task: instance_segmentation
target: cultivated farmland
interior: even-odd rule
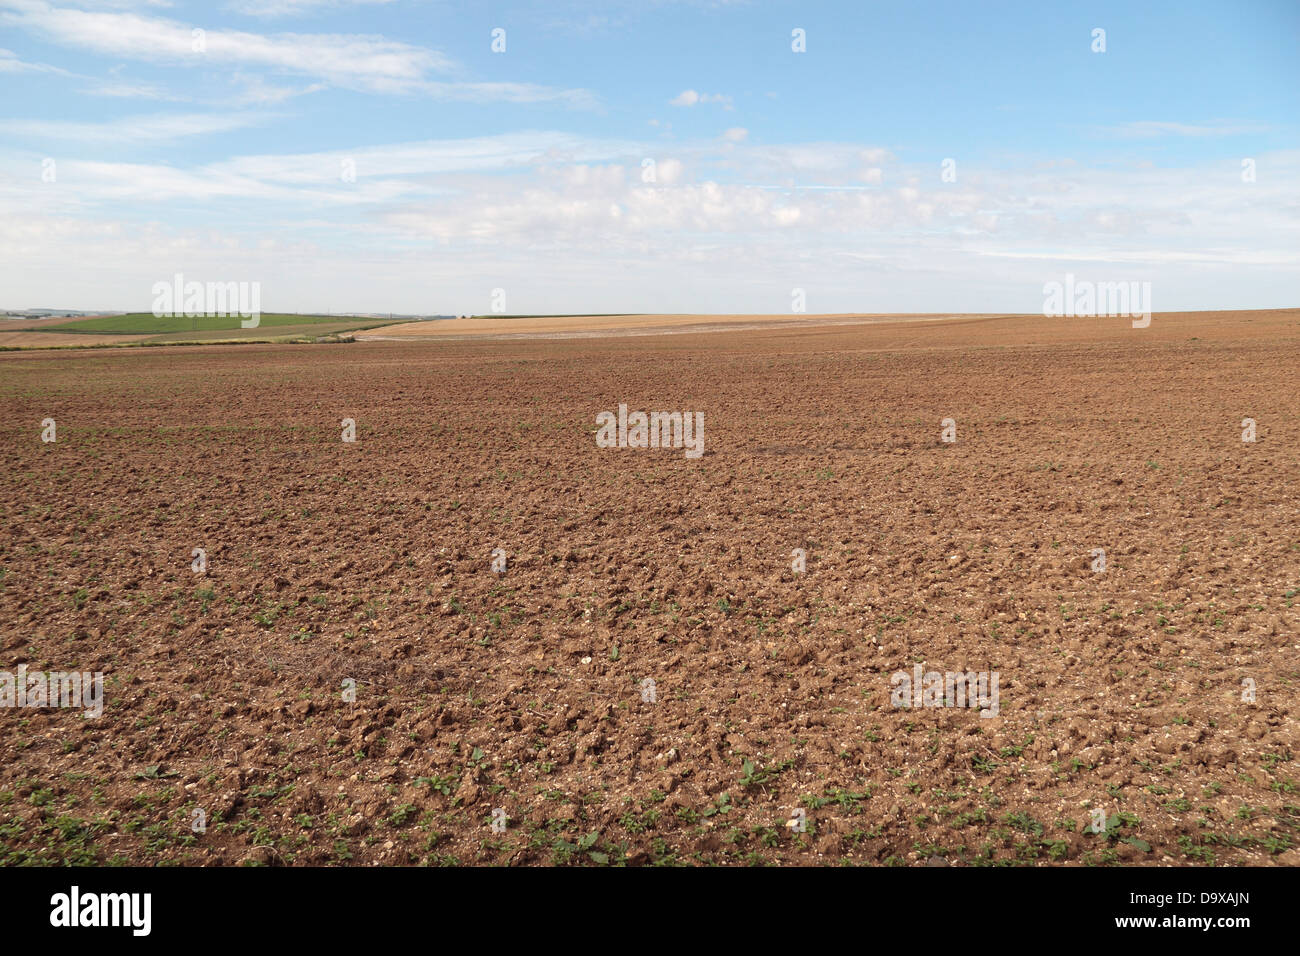
[[[1296,864],[1300,831],[1297,717],[1300,519],[1296,504],[1300,311],[1159,315],[1143,330],[1122,319],[966,318],[940,322],[819,323],[682,334],[9,353],[0,356],[0,517],[0,652],[5,670],[103,672],[103,716],[66,709],[0,707],[0,861],[5,863],[574,864]],[[619,408],[702,412],[705,452],[597,446],[596,416]],[[895,706],[896,674],[994,671],[1000,679],[994,715],[969,707]]]
[[[244,328],[240,314],[218,315],[154,315],[150,313],[128,313],[81,319],[10,320],[0,324],[0,349],[174,344],[180,342],[269,342],[308,341],[334,337],[357,330],[374,328],[389,324],[384,320],[355,317],[291,314],[260,314],[255,326]]]

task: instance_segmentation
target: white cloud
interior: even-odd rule
[[[169,8],[175,6],[175,0],[75,0],[77,6],[88,9],[109,10],[124,10],[144,8]]]
[[[733,127],[726,130],[722,135],[722,139],[727,142],[736,143],[740,143],[747,139],[748,135],[748,130],[741,127]]]
[[[20,136],[41,140],[62,140],[84,143],[168,141],[184,137],[226,132],[267,122],[271,117],[265,114],[244,113],[208,114],[156,114],[126,117],[104,122],[86,122],[51,120],[0,120],[0,131],[12,136]]]
[[[59,159],[58,183],[42,183],[40,153],[0,152],[0,257],[10,265],[14,301],[37,303],[53,277],[47,262],[91,262],[67,307],[142,307],[137,301],[106,297],[121,270],[147,291],[147,280],[201,256],[214,273],[275,280],[286,307],[416,311],[483,311],[487,306],[472,297],[501,284],[527,291],[520,311],[667,309],[782,312],[794,285],[809,288],[811,311],[930,309],[1037,311],[1043,282],[1095,262],[1099,278],[1152,280],[1160,308],[1268,303],[1300,279],[1292,245],[1300,210],[1288,185],[1300,174],[1300,152],[1261,154],[1256,161],[1268,175],[1247,186],[1229,161],[1184,168],[981,166],[964,162],[960,182],[943,184],[936,164],[913,166],[870,144],[839,143],[754,145],[715,138],[674,144],[672,156],[657,155],[653,143],[590,139],[559,132],[529,132],[470,139],[427,141],[287,155],[254,155],[189,167]],[[222,210],[222,230],[205,233],[189,213],[204,201]],[[656,158],[655,182],[642,182],[642,158]],[[339,181],[344,160],[356,171],[355,182]]]
[[[1257,133],[1267,131],[1268,127],[1258,124],[1221,121],[1199,125],[1162,121],[1136,121],[1114,126],[1099,128],[1102,133],[1122,138],[1147,139],[1166,136],[1203,137],[1226,136]]]
[[[692,107],[697,105],[714,103],[722,105],[726,109],[730,110],[732,106],[732,99],[731,95],[702,93],[692,89],[686,89],[669,101],[669,105],[684,107]]]
[[[10,50],[0,48],[0,73],[46,73],[86,81],[89,85],[80,91],[88,95],[123,98],[140,98],[160,100],[176,100],[181,98],[170,95],[161,89],[152,85],[123,83],[114,79],[106,79],[88,76],[47,64],[24,62]],[[117,68],[108,71],[115,76]]]
[[[635,154],[640,147],[633,143],[593,140],[556,132],[526,132],[487,137],[451,140],[435,140],[303,154],[243,156],[207,167],[217,173],[287,184],[321,184],[336,181],[341,160],[345,158],[353,160],[359,182],[369,177],[425,176],[452,173],[488,173],[557,165],[607,162],[616,156]]]
[[[579,188],[597,193],[614,192],[621,190],[627,177],[624,166],[611,164],[589,165],[584,163],[562,168],[561,177],[566,186]]]
[[[135,99],[145,99],[163,101],[180,101],[185,98],[174,95],[159,87],[148,84],[138,84],[122,82],[96,81],[90,86],[80,91],[88,95],[112,98]]]
[[[0,73],[46,73],[83,81],[88,84],[78,91],[87,95],[116,98],[131,98],[178,101],[185,98],[171,94],[159,87],[149,84],[123,82],[115,79],[116,69],[108,71],[115,76],[111,79],[88,76],[43,63],[31,63],[20,60],[12,51],[0,48]]]
[[[295,16],[352,6],[388,4],[394,0],[231,0],[226,5],[227,9],[249,16],[269,18]]]
[[[232,78],[238,89],[232,98],[236,105],[270,106],[282,103],[297,97],[322,91],[328,88],[324,83],[312,83],[303,87],[292,87],[269,84],[261,75],[236,72]]]
[[[487,176],[505,171],[531,170],[540,175],[556,169],[567,186],[589,192],[599,184],[603,190],[621,181],[622,168],[608,165],[611,158],[635,154],[640,147],[631,143],[591,141],[560,133],[524,133],[474,139],[431,141],[300,154],[246,156],[186,169],[162,164],[107,162],[59,156],[57,185],[40,182],[40,155],[0,155],[0,183],[10,182],[9,191],[26,205],[30,213],[58,202],[70,210],[126,202],[158,208],[178,199],[194,202],[241,199],[296,205],[347,207],[379,207],[417,198],[421,200],[451,191],[431,179],[438,176]],[[131,134],[137,141],[217,130],[222,124],[222,117],[164,118],[136,117],[114,124],[58,124],[38,131],[68,140],[117,141]],[[345,183],[340,176],[345,166],[354,173],[355,182]],[[576,172],[571,164],[593,164],[586,173]],[[239,114],[251,118],[266,114]]]
[[[195,27],[171,20],[125,12],[102,12],[54,7],[38,0],[2,0],[13,12],[2,14],[5,22],[28,29],[64,44],[116,56],[190,65],[235,64],[256,65],[327,77],[340,85],[392,91],[420,82],[429,71],[450,69],[451,62],[437,52],[373,36],[321,34],[288,34],[266,35],[240,31],[211,29],[196,37]]]
[[[437,99],[473,102],[497,102],[528,103],[557,102],[573,108],[593,108],[597,102],[596,96],[586,89],[563,89],[528,83],[498,82],[427,82],[412,88],[412,92],[420,92]]]
[[[589,107],[595,103],[595,96],[586,90],[556,89],[529,83],[467,82],[431,79],[430,74],[449,73],[459,67],[440,52],[373,35],[280,33],[268,34],[197,27],[172,20],[129,12],[107,12],[52,6],[42,0],[0,0],[0,22],[32,31],[62,44],[108,55],[181,66],[206,67],[216,65],[266,68],[320,78],[336,86],[373,93],[426,95],[436,99],[528,103],[556,101],[570,106]]]
[[[659,161],[656,165],[656,181],[660,184],[667,186],[676,185],[683,180],[685,172],[685,165],[679,160],[671,157]]]
[[[25,62],[21,60],[11,51],[0,47],[0,73],[14,73],[37,72],[51,73],[65,75],[70,75],[66,70],[46,64]]]

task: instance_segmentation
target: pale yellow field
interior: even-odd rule
[[[85,334],[31,331],[0,331],[0,347],[16,347],[29,348],[104,345],[108,346],[119,345],[150,338],[150,335],[107,334],[89,333]]]
[[[357,340],[415,339],[469,336],[547,336],[581,337],[585,335],[638,334],[679,331],[737,330],[749,327],[786,327],[869,324],[884,322],[917,322],[982,317],[971,314],[946,314],[887,314],[662,314],[543,316],[515,318],[479,317],[405,323],[357,333]]]

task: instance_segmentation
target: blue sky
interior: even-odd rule
[[[1039,311],[1044,283],[1062,278],[1151,281],[1155,310],[1300,305],[1300,4],[1290,2],[1077,3],[1009,2],[813,3],[624,0],[457,4],[438,0],[173,0],[0,0],[0,306],[148,309],[152,284],[182,271],[187,279],[261,282],[264,311],[489,312],[493,289],[505,289],[508,312],[789,312],[794,288],[804,289],[808,311]],[[806,32],[806,52],[791,50],[794,28]],[[492,52],[492,30],[505,30],[505,52]],[[1105,52],[1094,52],[1093,29],[1105,29]]]

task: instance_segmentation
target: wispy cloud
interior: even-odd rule
[[[693,89],[686,89],[669,101],[670,105],[681,107],[691,107],[703,104],[718,104],[729,110],[733,108],[731,96],[726,94],[706,93],[699,92]]]
[[[235,105],[269,106],[282,103],[297,97],[322,91],[328,88],[327,84],[319,82],[300,87],[281,86],[269,83],[260,75],[237,72],[232,77],[237,89],[231,98]]]
[[[211,29],[138,13],[55,7],[41,0],[0,0],[0,23],[30,31],[58,43],[103,54],[175,66],[264,68],[318,79],[338,87],[373,93],[423,95],[436,99],[481,102],[497,101],[521,103],[555,102],[583,109],[595,105],[595,95],[580,89],[558,89],[532,83],[480,82],[438,76],[460,72],[460,66],[441,52],[375,35],[346,34],[260,33],[223,29]]]
[[[250,113],[228,113],[224,114],[160,114],[131,116],[104,122],[84,122],[53,120],[0,120],[0,131],[7,135],[39,141],[55,140],[83,143],[155,142],[225,132],[265,123],[272,118],[270,114]]]
[[[43,63],[32,63],[21,60],[18,55],[7,49],[0,49],[0,73],[41,73],[82,80],[88,84],[79,91],[87,95],[122,98],[136,98],[160,100],[181,100],[185,97],[175,96],[154,85],[125,82],[116,79],[117,68],[110,70],[111,78],[93,77]]]
[[[125,82],[93,81],[91,85],[81,90],[85,94],[100,97],[130,99],[143,99],[161,101],[184,101],[186,97],[175,95],[155,85]]]
[[[55,264],[87,262],[68,288],[90,307],[105,297],[130,308],[180,257],[219,272],[266,277],[284,298],[354,296],[348,307],[373,309],[376,268],[395,284],[389,308],[412,311],[429,298],[477,303],[496,285],[563,291],[598,274],[617,274],[617,281],[593,286],[607,311],[632,311],[650,301],[668,310],[782,311],[794,285],[809,289],[820,310],[912,308],[1033,311],[1041,306],[1041,283],[1068,270],[1153,280],[1163,308],[1204,307],[1216,283],[1243,273],[1279,292],[1294,285],[1297,265],[1290,248],[1297,211],[1289,184],[1300,174],[1300,151],[1260,154],[1261,181],[1244,185],[1232,163],[1220,162],[1176,169],[964,167],[960,184],[941,183],[934,168],[910,165],[866,143],[748,145],[711,139],[673,145],[674,154],[655,153],[655,144],[589,139],[559,132],[525,133],[284,155],[253,155],[194,167],[60,159],[58,183],[43,182],[39,155],[0,154],[0,254],[40,289],[60,280]],[[188,216],[168,225],[165,206],[219,201],[229,217],[253,209],[243,229],[212,228]],[[739,176],[802,180],[798,189],[705,179],[724,155]],[[868,189],[846,187],[868,156],[880,163],[884,183]],[[642,157],[656,158],[657,178],[644,180]],[[340,232],[365,239],[341,249]],[[538,303],[541,312],[569,300]],[[441,249],[431,266],[428,243]]]
[[[586,89],[563,89],[528,83],[496,82],[459,82],[455,83],[431,82],[421,85],[420,91],[435,99],[480,102],[536,103],[553,102],[580,109],[594,108],[598,103],[598,98]]]
[[[231,0],[225,5],[228,10],[245,15],[270,19],[271,18],[298,16],[347,7],[388,4],[394,0]]]
[[[0,19],[13,26],[28,29],[59,43],[107,54],[143,60],[186,65],[256,65],[323,77],[338,85],[389,92],[400,91],[421,83],[429,72],[448,70],[455,64],[438,52],[374,36],[322,34],[266,34],[220,29],[207,30],[168,19],[140,15],[133,12],[106,12],[54,7],[39,0],[0,0],[0,5],[9,9]]]
[[[9,50],[0,48],[0,73],[47,73],[63,75],[71,75],[68,71],[48,64],[26,62],[20,59],[16,54]]]
[[[1192,124],[1164,121],[1135,121],[1122,124],[1098,128],[1100,133],[1113,137],[1135,139],[1150,139],[1162,137],[1211,137],[1253,134],[1267,131],[1269,127],[1262,124],[1233,121],[1219,121],[1203,124]]]

